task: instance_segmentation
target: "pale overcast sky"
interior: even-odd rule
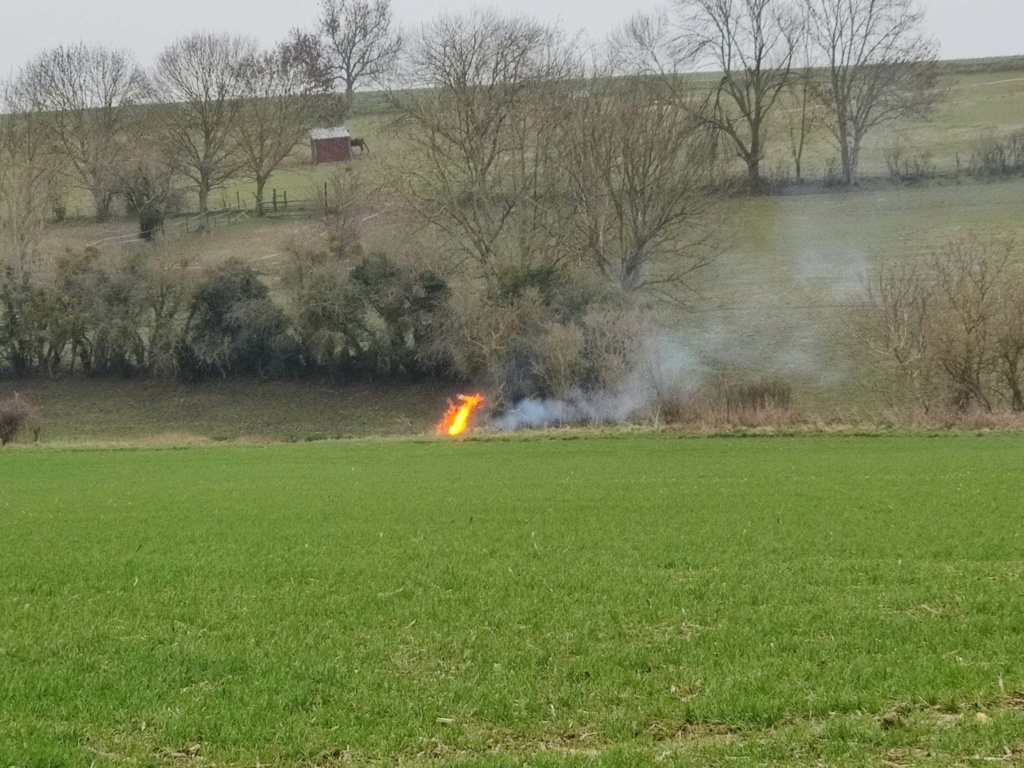
[[[178,36],[199,29],[250,34],[269,45],[279,39],[293,26],[309,26],[316,14],[317,0],[95,0],[0,0],[6,6],[0,19],[0,75],[7,75],[41,49],[62,43],[86,42],[133,49],[143,63],[147,65],[161,48]],[[1024,0],[924,0],[932,33],[941,41],[943,58],[965,58],[1024,54]],[[521,11],[547,21],[559,21],[570,31],[585,30],[592,38],[600,38],[636,10],[654,8],[658,2],[632,4],[618,0],[513,0],[499,5],[503,9]],[[489,3],[472,0],[393,0],[397,17],[406,25],[422,22],[443,10],[462,10]]]

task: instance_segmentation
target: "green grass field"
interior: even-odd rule
[[[21,449],[0,453],[0,766],[330,766],[343,764],[572,765],[990,765],[1024,757],[1024,611],[1020,460],[1024,440],[1012,437],[697,439],[625,435],[604,438],[386,442],[130,451]]]

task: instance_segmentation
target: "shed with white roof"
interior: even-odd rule
[[[334,163],[350,161],[352,157],[351,144],[351,135],[345,127],[334,127],[314,129],[310,132],[312,159],[313,164]]]

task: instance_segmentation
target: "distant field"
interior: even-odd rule
[[[889,188],[851,193],[740,199],[727,214],[722,225],[723,253],[715,263],[694,277],[690,311],[678,313],[674,321],[690,348],[718,359],[723,365],[781,376],[797,383],[810,407],[834,406],[837,391],[843,395],[841,406],[859,405],[864,393],[858,389],[851,363],[850,320],[866,298],[868,284],[877,265],[925,257],[956,229],[1020,239],[1024,234],[1024,180],[1001,183]]]
[[[448,398],[458,393],[456,387],[439,383],[400,385],[353,384],[342,386],[308,382],[213,381],[198,385],[183,385],[159,381],[127,381],[116,379],[0,381],[0,401],[17,391],[39,406],[44,427],[44,442],[95,442],[145,439],[173,444],[201,440],[243,439],[296,441],[371,435],[406,435],[430,432],[445,410]]]
[[[948,173],[956,170],[957,154],[965,166],[980,139],[990,135],[1001,136],[1024,128],[1024,67],[1019,60],[1014,69],[999,68],[992,71],[979,71],[948,76],[944,83],[948,90],[946,98],[929,120],[900,121],[878,128],[866,138],[862,163],[864,176],[887,176],[886,153],[896,146],[901,147],[905,156],[928,155],[938,171]],[[828,159],[837,157],[838,152],[826,131],[819,131],[814,136],[806,156],[806,178],[813,181],[821,180]],[[781,164],[790,164],[788,128],[786,121],[777,115],[772,127],[769,156],[765,163],[765,172],[769,173]],[[795,105],[784,105],[784,109],[792,109]]]
[[[986,765],[1018,762],[1024,754],[1024,570],[1019,438],[869,438],[691,439],[621,437],[600,439],[391,442],[146,451],[22,450],[0,452],[0,702],[0,764],[7,766],[329,766],[374,764],[535,766],[732,765]]]
[[[946,62],[948,97],[929,120],[901,121],[876,130],[866,140],[861,167],[865,176],[887,176],[886,152],[898,144],[906,156],[927,154],[940,172],[954,171],[958,154],[965,164],[978,141],[988,135],[1000,136],[1024,128],[1024,62],[1021,58]],[[404,151],[388,128],[393,118],[381,93],[360,93],[358,113],[345,122],[354,135],[367,139],[371,154],[357,156],[354,165],[368,170],[369,177],[379,179],[378,171]],[[301,143],[282,169],[273,175],[267,187],[268,203],[273,189],[278,189],[282,204],[285,192],[291,202],[312,199],[335,168],[331,166],[311,167],[309,145]],[[767,178],[792,165],[786,114],[797,106],[784,99],[769,129],[769,144],[762,170]],[[821,181],[828,160],[837,157],[837,151],[826,131],[818,130],[812,135],[804,160],[806,180]],[[211,193],[210,208],[235,207],[239,202],[251,211],[255,186],[250,180],[238,179]],[[69,200],[69,214],[75,217],[88,217],[91,212],[90,198],[81,190],[72,190]],[[187,205],[194,207],[197,200],[190,198]],[[714,80],[703,73],[698,79]]]

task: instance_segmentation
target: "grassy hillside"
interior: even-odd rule
[[[176,444],[193,441],[247,438],[262,440],[302,440],[374,435],[430,433],[446,407],[447,399],[457,393],[457,389],[443,384],[395,385],[350,384],[346,386],[293,382],[214,381],[199,385],[179,385],[168,382],[79,379],[58,381],[0,381],[0,401],[17,391],[39,407],[44,427],[43,439],[47,442],[133,440],[143,438]]]
[[[1022,444],[1017,438],[617,439],[327,444],[268,448],[217,447],[178,451],[17,451],[0,454],[0,530],[8,546],[0,564],[0,762],[5,765],[117,766],[332,766],[344,764],[523,765],[823,765],[964,765],[1016,759],[1024,747],[1024,657],[1019,460]]]
[[[965,165],[979,140],[991,135],[1000,136],[1024,128],[1024,58],[946,62],[943,83],[948,96],[929,120],[902,121],[876,130],[866,140],[862,161],[864,176],[887,176],[886,153],[898,145],[906,156],[927,156],[939,172],[950,173],[957,167],[957,156]],[[367,139],[371,154],[357,155],[356,162],[373,176],[403,151],[389,129],[393,117],[382,94],[364,93],[360,95],[358,112],[346,122],[353,135]],[[273,188],[293,202],[314,198],[334,169],[330,166],[311,167],[309,145],[300,144],[281,170],[274,174],[267,186],[268,199]],[[766,177],[792,172],[787,117],[798,105],[784,98],[769,128],[769,142],[763,168]],[[821,181],[829,161],[839,156],[826,130],[817,129],[812,136],[805,155],[805,177],[811,181]],[[252,209],[254,183],[240,178],[211,193],[211,208],[243,206]],[[71,190],[68,208],[70,216],[87,218],[92,210],[89,196],[82,190]],[[692,76],[696,82],[713,81],[715,77],[705,73]],[[186,206],[195,208],[195,199],[186,197]]]
[[[797,408],[855,411],[878,408],[860,385],[851,356],[851,319],[875,264],[924,255],[950,232],[963,228],[986,234],[1024,235],[1024,180],[987,183],[950,180],[903,188],[872,182],[855,192],[733,199],[724,210],[719,233],[723,248],[715,264],[695,276],[683,305],[662,309],[672,354],[689,380],[700,382],[723,367],[754,376],[777,375],[795,383]],[[118,390],[131,400],[146,387],[112,382],[108,385],[55,384],[37,390],[52,436],[98,438],[172,431],[216,437],[247,435],[296,437],[420,430],[433,420],[440,394],[415,395],[413,404],[400,392],[394,408],[325,410],[303,387],[250,388],[266,401],[256,418],[246,407],[249,395],[209,397],[203,390],[178,390],[169,396],[178,408],[153,407],[157,396],[123,418],[115,404]],[[372,151],[346,166],[308,166],[308,149],[303,147],[269,185],[293,201],[313,196],[334,173],[361,178],[364,246],[369,250],[382,249],[406,261],[450,270],[451,254],[394,199],[385,182],[400,167],[403,149],[387,131],[388,115],[376,95],[364,96],[364,112],[349,123],[354,133],[368,138]],[[867,174],[885,174],[884,153],[897,136],[912,152],[928,152],[947,167],[989,132],[1004,133],[1024,127],[1024,65],[1014,59],[949,64],[949,99],[932,122],[909,124],[878,133],[870,140],[865,159]],[[187,259],[195,271],[233,257],[255,264],[274,288],[291,246],[315,247],[326,236],[321,222],[304,214],[287,217],[282,209],[277,217],[218,219],[212,233],[186,234],[180,222],[172,222],[158,250],[161,260]],[[77,221],[49,227],[43,249],[51,254],[92,244],[113,255],[138,247],[132,222],[122,220],[100,225]],[[212,198],[229,206],[251,195],[251,184],[241,180]],[[820,133],[809,151],[809,168],[819,167],[833,151]],[[775,128],[775,152],[786,155],[785,138]],[[367,401],[357,392],[352,403]]]
[[[879,408],[857,376],[851,352],[857,349],[850,332],[850,318],[863,298],[874,264],[922,256],[956,229],[1024,237],[1024,181],[1009,182],[877,189],[852,193],[738,199],[729,204],[721,222],[722,256],[695,277],[683,307],[672,306],[661,313],[670,338],[667,354],[690,382],[701,382],[719,369],[732,369],[751,376],[776,375],[796,385],[795,407],[854,418]],[[213,384],[198,388],[110,380],[105,382],[0,382],[0,396],[14,388],[29,392],[43,408],[48,439],[102,439],[174,432],[211,437],[257,436],[290,439],[348,434],[417,433],[429,428],[451,391],[444,386],[406,389],[378,386],[322,390],[314,385]],[[234,257],[254,263],[274,285],[285,260],[285,249],[294,242],[316,243],[323,236],[322,224],[304,219],[269,219],[219,227],[209,235],[167,239],[161,246],[161,258],[190,258],[195,269]],[[392,212],[367,222],[364,237],[368,249],[380,248],[412,258],[445,259],[430,236]],[[78,241],[94,242],[125,225],[68,224],[49,231],[53,249]]]

